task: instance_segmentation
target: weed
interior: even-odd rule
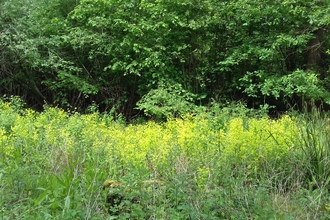
[[[312,117],[288,116],[273,120],[259,114],[255,116],[241,106],[218,109],[193,116],[187,115],[161,123],[156,123],[151,121],[127,125],[113,121],[112,117],[94,111],[90,114],[67,113],[62,110],[49,107],[40,113],[1,101],[0,111],[0,219],[317,219],[326,219],[329,215],[329,202],[327,198],[329,194],[329,124],[327,117],[317,114]],[[106,179],[114,179],[121,183],[113,187],[113,183],[101,186]],[[107,186],[112,186],[112,190],[103,190]]]

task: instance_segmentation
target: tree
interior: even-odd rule
[[[153,108],[150,104],[154,102],[155,94],[168,94],[181,100],[190,101],[179,109],[173,110],[173,102],[162,102],[162,106],[175,112],[186,112],[187,106],[208,104],[209,100],[225,101],[235,99],[244,99],[253,104],[281,104],[293,98],[304,99],[318,99],[328,102],[329,40],[327,33],[329,29],[329,3],[325,1],[289,0],[281,1],[256,1],[248,0],[228,1],[204,0],[155,1],[139,0],[60,0],[48,1],[26,0],[3,0],[0,4],[1,9],[0,22],[1,33],[0,38],[1,57],[0,92],[4,94],[20,95],[31,105],[42,106],[45,102],[63,107],[76,108],[82,110],[95,102],[102,110],[123,113],[128,118],[137,113],[136,107],[139,102],[140,109]],[[157,102],[154,107],[160,106]]]

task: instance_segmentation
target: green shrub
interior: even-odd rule
[[[142,98],[137,104],[137,109],[143,110],[146,115],[158,120],[162,120],[180,116],[184,115],[188,113],[193,113],[199,111],[199,107],[194,104],[197,96],[182,88],[182,84],[167,82],[160,82],[157,88],[152,90],[148,93],[142,97]]]

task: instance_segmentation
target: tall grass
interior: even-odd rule
[[[173,119],[163,123],[146,122],[142,124],[128,125],[116,122],[106,115],[69,113],[55,108],[48,108],[42,113],[22,109],[13,103],[0,102],[0,219],[323,219],[329,218],[328,188],[329,184],[329,142],[327,133],[329,129],[327,116],[320,113],[309,116],[285,116],[277,120],[272,120],[260,114],[254,118],[250,111],[246,117],[247,110],[241,107],[216,109],[210,112],[194,116],[187,116],[183,119]],[[105,188],[101,185],[107,179],[119,183]]]
[[[318,187],[324,186],[327,187],[330,179],[330,134],[330,123],[329,116],[317,110],[314,110],[311,116],[305,117],[300,128],[298,143],[297,143],[301,148],[300,154],[297,155],[301,157],[300,159],[304,162],[307,173],[307,176],[310,182],[313,186]]]

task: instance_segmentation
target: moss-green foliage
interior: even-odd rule
[[[110,116],[98,113],[82,115],[77,113],[69,113],[56,108],[47,108],[41,113],[30,110],[15,109],[11,103],[0,102],[0,219],[241,219],[277,219],[318,218],[327,217],[329,204],[325,200],[329,181],[328,172],[322,164],[328,160],[328,149],[320,148],[325,139],[309,150],[322,150],[322,157],[318,157],[319,166],[308,155],[307,147],[311,145],[310,137],[325,137],[320,127],[307,127],[306,120],[301,121],[294,117],[284,116],[276,121],[262,116],[253,118],[229,112],[225,109],[195,116],[187,115],[180,119],[171,119],[163,123],[147,122],[142,124],[128,125],[114,121]],[[120,201],[115,201],[117,197],[111,197],[112,205],[106,202],[109,195],[102,185],[107,178],[121,183],[116,192],[120,197]],[[307,168],[309,172],[304,172],[303,168]]]

